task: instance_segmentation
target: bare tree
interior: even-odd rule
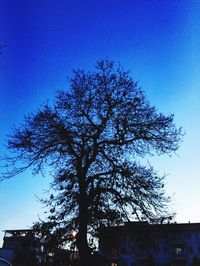
[[[34,114],[25,117],[23,124],[14,129],[14,133],[8,138],[8,149],[13,153],[5,158],[8,163],[8,170],[2,178],[12,177],[24,171],[28,168],[32,168],[34,175],[46,169],[50,169],[53,177],[53,185],[56,193],[52,194],[49,200],[44,201],[50,208],[50,213],[47,225],[58,235],[60,240],[64,241],[71,233],[74,228],[78,230],[77,242],[82,266],[89,265],[90,251],[88,245],[88,233],[95,235],[97,228],[103,225],[114,225],[135,219],[154,221],[161,221],[170,216],[166,209],[168,199],[163,192],[163,177],[158,176],[152,167],[142,166],[139,162],[139,158],[155,154],[170,154],[177,150],[182,135],[181,130],[176,128],[173,122],[173,115],[165,116],[150,105],[146,99],[142,90],[124,69],[110,61],[104,60],[97,63],[95,72],[89,73],[80,70],[74,71],[74,75],[70,82],[69,90],[62,90],[57,93],[56,100],[53,106],[45,105]]]

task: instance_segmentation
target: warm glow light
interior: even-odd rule
[[[75,231],[72,232],[72,237],[75,238],[76,238],[77,234],[77,232]]]

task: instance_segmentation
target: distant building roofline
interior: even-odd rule
[[[34,232],[37,230],[33,229],[10,229],[12,230],[8,229],[10,230],[3,230],[3,232],[9,232],[7,233],[12,232],[10,233],[15,232]]]
[[[103,227],[99,228],[100,233],[101,232],[103,231],[116,230],[116,229],[123,230],[128,228],[133,230],[135,229],[137,230],[141,228],[142,229],[161,229],[161,228],[165,230],[166,228],[166,230],[170,228],[171,229],[179,229],[183,230],[184,229],[188,230],[190,227],[190,230],[200,229],[200,223],[189,223],[191,222],[185,223],[176,223],[178,222],[170,223],[165,223],[159,224],[153,223],[149,223],[146,221],[133,221],[129,222],[126,222],[122,225],[117,226]]]
[[[4,234],[4,240],[5,238],[18,237],[31,237],[29,236],[34,237],[32,236],[36,237],[37,231],[33,229],[15,229],[17,230],[11,229],[13,230],[3,230]]]

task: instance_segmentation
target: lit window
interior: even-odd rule
[[[117,266],[117,263],[111,263],[111,266]]]
[[[175,248],[175,254],[178,255],[182,253],[182,249],[180,248]]]

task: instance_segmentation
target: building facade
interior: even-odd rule
[[[26,229],[22,230],[6,230],[3,241],[3,246],[0,250],[0,266],[69,266],[72,264],[71,262],[76,260],[76,254],[72,251],[60,248],[54,242],[50,243],[39,233],[35,230],[31,229]],[[72,259],[70,258],[74,255]]]
[[[99,246],[100,254],[109,259],[105,266],[181,266],[193,266],[200,265],[200,223],[189,223],[179,224],[175,223],[171,224],[150,224],[146,222],[131,222],[121,226],[100,229]]]
[[[28,265],[35,265],[37,261],[38,262],[42,261],[43,257],[42,246],[40,239],[37,236],[35,231],[30,229],[25,229],[27,230],[6,230],[5,233],[4,237],[3,246],[0,250],[0,253],[1,263],[5,263],[5,261],[6,261],[12,264],[21,266]]]

